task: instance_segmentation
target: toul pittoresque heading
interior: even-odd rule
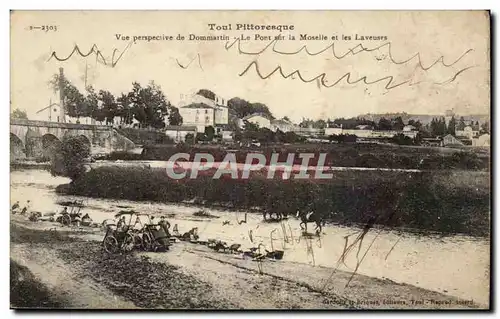
[[[293,31],[296,27],[293,25],[285,25],[263,24],[249,24],[237,23],[233,29],[233,24],[226,24],[222,25],[214,23],[208,23],[208,27],[210,31],[233,31],[231,30],[240,31],[260,31],[265,30],[282,32],[283,31]]]

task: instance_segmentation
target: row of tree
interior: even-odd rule
[[[457,131],[463,131],[466,126],[470,125],[473,130],[482,132],[483,133],[489,133],[490,131],[488,122],[484,122],[481,126],[478,121],[474,123],[467,124],[463,116],[457,121],[453,115],[447,124],[443,117],[437,119],[433,118],[431,122],[428,126],[428,131],[434,136],[440,136],[448,134],[455,135]]]
[[[126,93],[122,93],[120,97],[115,97],[112,93],[106,90],[101,90],[97,91],[91,86],[86,87],[85,95],[80,92],[65,76],[62,80],[62,86],[64,99],[65,111],[67,115],[78,118],[83,117],[90,117],[98,121],[104,121],[108,123],[112,123],[115,117],[120,117],[125,124],[131,124],[135,118],[141,126],[146,127],[161,128],[165,126],[165,119],[168,118],[170,124],[175,125],[182,125],[182,119],[177,108],[172,105],[166,97],[159,86],[152,81],[146,86],[142,86],[140,83],[134,82],[130,91]],[[53,89],[56,94],[60,89],[59,82],[59,75],[55,74],[49,84]]]

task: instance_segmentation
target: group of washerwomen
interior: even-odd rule
[[[16,214],[18,213],[22,215],[25,215],[30,211],[31,207],[31,201],[29,200],[27,200],[27,202],[25,206],[19,212],[20,206],[19,200],[18,202],[17,200],[11,208],[11,212],[14,214]]]
[[[29,215],[29,219],[32,221],[36,221],[41,220],[42,215],[41,212],[31,210],[31,206],[32,202],[29,200],[27,200],[26,204],[21,210],[20,202],[17,200],[11,208],[12,214],[18,214],[24,216]],[[84,226],[89,226],[92,224],[92,220],[88,214],[85,214],[82,218],[80,213],[72,214],[69,212],[67,207],[64,207],[59,216],[57,222],[62,222],[62,216],[70,216],[69,224],[75,220],[72,219],[76,219]],[[47,220],[54,221],[52,216],[56,213],[45,214],[50,218]]]

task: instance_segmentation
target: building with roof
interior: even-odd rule
[[[242,118],[243,123],[246,121],[258,125],[259,128],[264,128],[271,129],[271,120],[268,115],[267,115],[263,113],[255,113],[246,116]]]
[[[467,126],[462,130],[455,130],[455,135],[458,137],[465,137],[469,139],[472,139],[478,136],[479,136],[479,128],[471,126]]]
[[[444,136],[442,142],[442,146],[460,146],[464,145],[460,140],[450,134]]]
[[[170,126],[170,125],[165,127],[165,133],[166,135],[177,143],[185,141],[188,134],[193,134],[193,136],[196,136],[197,132],[197,127],[195,126],[184,126],[186,125],[178,126]]]
[[[481,147],[490,147],[490,134],[484,134],[482,135],[481,135],[472,139],[472,146]]]
[[[227,125],[229,119],[228,108],[225,100],[217,96],[216,96],[215,100],[210,99],[198,94],[193,94],[191,95],[181,95],[181,100],[179,103],[179,114],[183,117],[183,126],[195,126],[198,132],[204,132],[205,128],[209,126],[215,127],[218,125]]]

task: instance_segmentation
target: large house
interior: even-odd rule
[[[191,95],[181,95],[181,100],[179,103],[179,112],[183,119],[183,126],[195,126],[198,132],[204,132],[206,127],[211,126],[215,128],[219,125],[227,125],[229,116],[228,113],[227,101],[221,98],[217,97],[213,100],[198,94]]]
[[[458,137],[467,137],[468,139],[472,139],[480,135],[479,129],[471,126],[467,126],[462,130],[455,130],[455,135]]]

